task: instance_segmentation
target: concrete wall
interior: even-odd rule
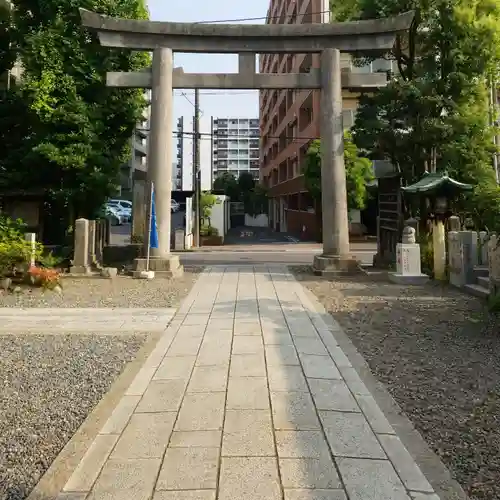
[[[211,222],[211,226],[217,229],[220,236],[225,236],[229,229],[229,219],[228,215],[229,203],[229,198],[224,195],[217,195],[218,203],[213,206],[211,216],[210,218]]]
[[[252,216],[248,214],[245,214],[245,226],[254,227],[268,227],[269,225],[269,219],[267,215],[265,214],[260,214],[256,216]]]

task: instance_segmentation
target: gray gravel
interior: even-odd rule
[[[89,278],[62,278],[63,291],[61,295],[51,291],[45,291],[39,288],[32,289],[24,288],[22,293],[16,294],[0,291],[0,307],[60,307],[64,308],[79,307],[97,307],[102,308],[127,307],[148,308],[177,307],[191,289],[202,268],[189,268],[182,277],[173,279],[164,279],[160,278],[149,281],[136,279],[126,276],[119,276],[113,279]]]
[[[25,498],[98,402],[109,389],[112,383],[121,372],[128,361],[132,360],[146,339],[145,335],[121,336],[77,335],[7,335],[0,337],[0,470],[0,500],[21,500]]]
[[[448,287],[432,284],[421,287],[406,287],[362,278],[350,279],[343,278],[332,282],[311,275],[307,268],[293,268],[296,277],[315,294],[325,307],[342,326],[347,334],[365,358],[374,374],[388,389],[418,430],[455,476],[472,500],[500,500],[500,317],[487,314],[484,302]]]

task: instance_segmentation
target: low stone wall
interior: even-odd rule
[[[490,239],[488,243],[488,259],[489,263],[488,266],[489,270],[490,288],[490,294],[496,294],[500,293],[500,236],[493,235]]]

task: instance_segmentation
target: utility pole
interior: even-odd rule
[[[195,88],[195,100],[194,105],[195,109],[194,120],[194,145],[193,168],[193,183],[195,214],[195,218],[193,226],[194,236],[194,247],[200,247],[200,212],[201,182],[200,153],[200,134],[199,127],[200,109],[199,102],[199,89]]]

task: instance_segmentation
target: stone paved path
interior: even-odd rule
[[[87,332],[103,334],[132,333],[164,331],[175,313],[175,309],[171,308],[156,309],[134,308],[34,308],[19,309],[15,308],[0,308],[0,334],[38,333],[64,334],[77,332],[81,333]]]
[[[59,500],[368,500],[439,500],[335,340],[335,332],[330,330],[301,286],[285,268],[232,268],[214,267],[203,273],[168,328],[64,488]]]

